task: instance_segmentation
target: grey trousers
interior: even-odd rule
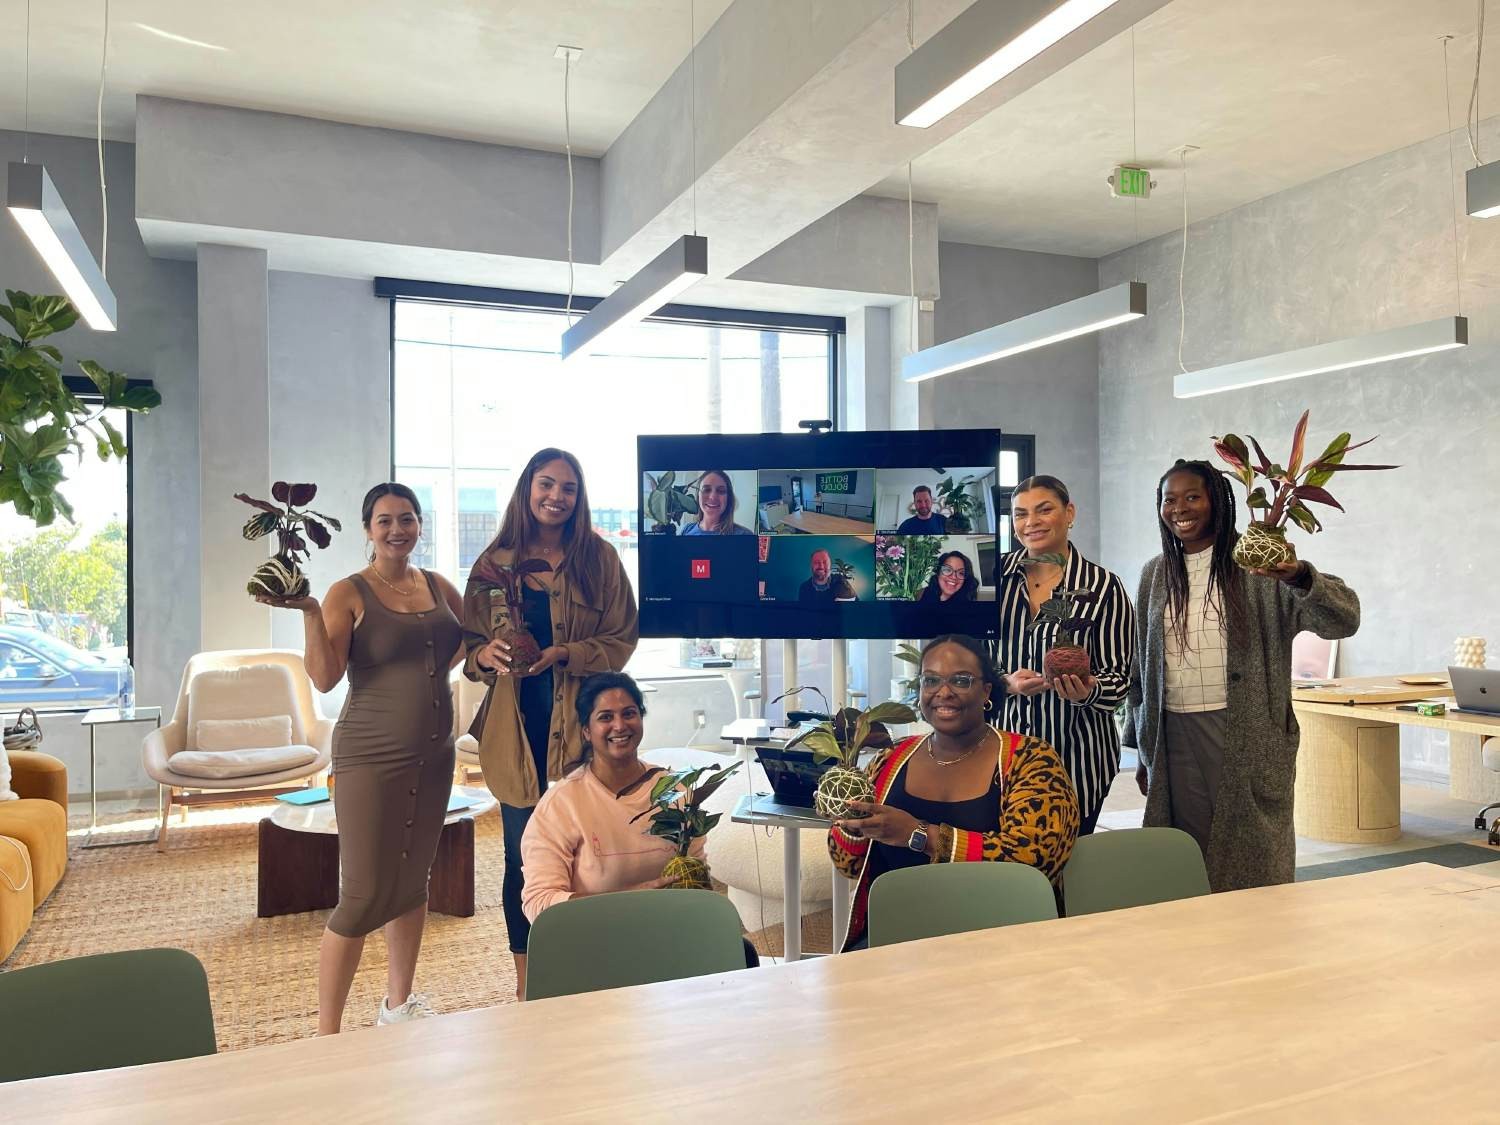
[[[1216,800],[1223,772],[1224,753],[1227,740],[1227,708],[1205,712],[1183,713],[1164,711],[1164,735],[1173,826],[1192,835],[1206,855]]]

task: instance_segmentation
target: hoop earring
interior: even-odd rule
[[[983,709],[985,714],[990,714],[996,709],[993,697],[987,699]]]
[[[367,549],[364,553],[366,559],[369,564],[373,565],[375,554],[375,546],[372,540],[367,540]]]

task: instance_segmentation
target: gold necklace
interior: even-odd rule
[[[409,597],[415,592],[416,588],[415,578],[409,588],[403,589],[396,585],[384,577],[372,563],[369,568],[374,576],[383,584],[403,597]]]
[[[933,750],[932,734],[927,735],[924,741],[929,758],[938,766],[945,768],[966,760],[985,744],[988,738],[988,729],[978,742],[972,747],[957,757],[946,760],[938,759]]]

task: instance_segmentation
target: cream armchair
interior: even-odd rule
[[[189,806],[264,799],[310,785],[329,768],[334,721],[321,715],[300,653],[290,650],[224,650],[195,654],[186,665],[172,720],[143,741],[143,764],[148,775],[158,783],[162,814],[157,850],[166,850],[168,820],[174,805],[181,808],[185,818]],[[237,776],[214,777],[173,765],[173,756],[198,748],[197,735],[202,719],[218,722],[262,719],[291,717],[291,745],[270,749],[311,751],[289,757],[304,759],[291,766],[284,765],[288,755],[270,753],[264,772],[242,772]],[[261,669],[236,692],[231,677],[215,676],[204,680],[195,694],[194,683],[204,672]],[[254,769],[254,751],[247,751],[249,766],[241,760],[240,770]]]
[[[488,685],[469,680],[463,673],[462,666],[454,670],[450,678],[453,694],[455,749],[456,762],[455,771],[456,784],[466,785],[475,779],[482,779],[478,742],[468,731],[488,689]]]

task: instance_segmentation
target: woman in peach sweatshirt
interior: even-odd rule
[[[580,686],[575,707],[584,743],[580,758],[568,767],[563,778],[548,788],[535,808],[522,839],[523,909],[530,922],[549,906],[574,898],[617,891],[663,888],[669,883],[660,873],[676,851],[670,842],[646,834],[650,822],[634,819],[649,810],[652,778],[663,769],[639,761],[645,710],[640,687],[625,673],[607,672],[591,676]],[[745,939],[746,967],[759,965],[757,950]],[[689,854],[702,858],[706,841],[700,837],[692,842]]]
[[[572,898],[615,891],[666,887],[661,872],[674,853],[671,842],[646,834],[649,822],[632,819],[649,810],[652,779],[663,768],[642,763],[638,756],[645,711],[639,686],[625,673],[608,672],[590,676],[580,687],[575,704],[584,745],[581,756],[567,767],[563,779],[550,786],[536,807],[522,839],[523,885],[522,907],[531,922],[547,907]],[[690,854],[702,857],[705,840],[693,840]]]

